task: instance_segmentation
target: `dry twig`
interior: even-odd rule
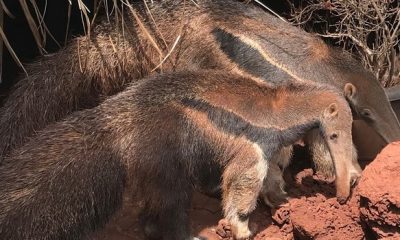
[[[298,25],[305,26],[316,23],[322,25],[322,29],[318,35],[326,38],[335,39],[345,50],[358,53],[365,67],[375,73],[377,77],[384,86],[390,86],[396,84],[399,80],[396,74],[397,59],[396,56],[400,51],[399,45],[400,37],[400,3],[395,0],[373,0],[369,1],[349,0],[303,0],[299,7],[293,7],[291,21]]]

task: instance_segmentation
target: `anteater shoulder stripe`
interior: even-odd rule
[[[229,134],[239,137],[244,136],[252,142],[262,143],[279,142],[284,145],[288,145],[292,144],[308,131],[319,126],[319,120],[310,121],[306,124],[301,124],[285,129],[279,129],[272,126],[270,127],[266,127],[256,126],[246,120],[242,117],[231,111],[228,111],[220,107],[214,106],[204,100],[191,98],[185,98],[181,100],[182,105],[196,110],[202,112],[206,113],[211,123],[212,123],[218,128]]]
[[[282,81],[289,81],[291,78],[287,73],[281,70],[281,69],[265,60],[265,57],[256,49],[250,45],[244,42],[238,37],[224,30],[219,28],[215,28],[212,33],[219,44],[220,48],[230,60],[238,66],[241,70],[246,72],[253,76],[275,84],[282,84]],[[277,83],[273,81],[278,80]]]

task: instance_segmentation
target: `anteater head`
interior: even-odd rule
[[[334,102],[330,104],[323,112],[321,119],[321,129],[325,140],[329,148],[330,153],[335,166],[337,198],[340,203],[344,203],[350,195],[351,183],[355,181],[360,175],[358,163],[353,161],[353,147],[351,130],[352,126],[352,116],[351,111],[347,103],[343,99],[337,98]]]
[[[373,75],[368,73],[351,76],[355,81],[346,83],[343,88],[344,93],[352,109],[355,119],[359,119],[363,120],[377,132],[386,143],[389,143],[400,139],[400,126],[397,118],[383,89]]]
[[[275,86],[287,84],[291,81],[302,82],[319,82],[333,86],[343,91],[351,107],[355,119],[362,119],[369,125],[388,143],[400,139],[400,125],[387,98],[383,89],[373,74],[365,70],[360,63],[350,56],[335,49],[331,49],[318,39],[304,32],[302,37],[300,32],[295,32],[290,25],[286,25],[287,30],[280,31],[257,27],[258,32],[254,31],[252,24],[248,26],[242,26],[235,29],[230,26],[226,28],[215,28],[212,33],[221,50],[226,56],[227,60],[236,65],[240,72],[246,74]],[[250,28],[245,32],[244,27]]]

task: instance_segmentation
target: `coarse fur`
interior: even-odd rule
[[[350,194],[352,142],[351,137],[351,110],[341,94],[329,87],[306,84],[293,84],[283,87],[272,88],[261,82],[252,81],[245,77],[220,71],[186,72],[160,75],[141,80],[94,108],[76,112],[64,120],[47,126],[23,146],[12,151],[0,167],[0,235],[3,240],[20,239],[38,240],[47,239],[80,239],[86,234],[106,222],[113,212],[120,206],[123,193],[128,186],[145,202],[142,216],[147,236],[171,240],[185,240],[190,239],[187,211],[193,190],[222,185],[224,215],[231,224],[236,239],[245,239],[252,235],[247,225],[249,215],[255,208],[258,195],[262,190],[263,181],[268,178],[267,171],[273,157],[284,147],[290,146],[312,129],[319,129],[328,146],[335,164],[338,201],[343,202]]]
[[[365,70],[359,62],[339,50],[330,48],[319,39],[270,15],[259,8],[236,1],[221,1],[200,0],[197,5],[190,1],[176,0],[165,0],[149,4],[149,12],[143,4],[135,3],[133,7],[140,20],[140,25],[128,7],[124,13],[124,22],[119,18],[118,22],[99,21],[90,36],[74,38],[68,46],[56,53],[40,59],[27,67],[29,77],[20,79],[0,111],[0,161],[12,149],[21,145],[35,133],[49,124],[62,118],[75,111],[96,106],[103,101],[104,97],[112,95],[124,89],[127,83],[153,74],[175,71],[207,69],[222,70],[228,73],[236,73],[255,81],[265,82],[274,86],[282,86],[295,82],[328,84],[342,91],[350,104],[355,118],[363,118],[388,142],[399,138],[400,132],[398,121],[381,87],[373,75]],[[327,175],[334,175],[334,166],[327,147],[318,132],[312,132],[305,138],[312,152],[316,168]],[[285,195],[283,191],[265,192],[264,199],[281,198]],[[291,154],[278,154],[276,162],[288,162],[287,156]],[[358,175],[362,169],[356,167]],[[357,161],[356,153],[353,162]],[[266,201],[271,206],[272,201]]]
[[[85,37],[74,38],[63,50],[39,59],[26,67],[30,77],[22,77],[0,110],[0,156],[4,157],[13,147],[21,146],[30,136],[50,123],[60,119],[74,111],[98,105],[105,96],[112,95],[124,89],[127,83],[154,74],[178,70],[217,69],[249,76],[254,80],[266,81],[273,85],[285,85],[287,81],[306,82],[322,82],[333,86],[342,91],[349,82],[356,90],[352,96],[347,92],[346,97],[351,105],[355,117],[364,118],[388,143],[400,137],[400,126],[382,89],[372,74],[363,69],[360,63],[339,50],[330,48],[319,39],[270,15],[257,7],[236,1],[208,0],[201,0],[196,4],[190,1],[174,0],[149,2],[149,10],[141,3],[131,4],[141,21],[140,25],[128,7],[124,12],[124,23],[119,17],[117,22],[98,21],[89,38]],[[323,166],[324,160],[316,160]],[[289,74],[293,78],[281,77]],[[162,65],[158,64],[165,58]],[[282,83],[278,79],[285,79]]]

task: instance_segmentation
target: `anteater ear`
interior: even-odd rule
[[[336,103],[331,103],[333,104],[330,104],[328,108],[325,109],[324,113],[324,117],[328,118],[332,118],[337,116],[338,114],[338,108]]]
[[[355,95],[357,90],[355,86],[354,85],[350,83],[346,83],[344,87],[344,93],[346,97],[346,98],[350,99],[354,98]]]

